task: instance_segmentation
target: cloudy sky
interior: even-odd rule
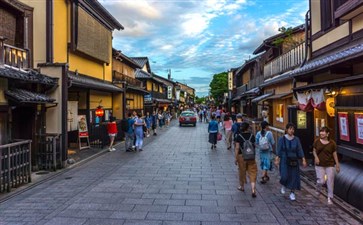
[[[253,56],[252,52],[267,38],[278,33],[278,28],[282,26],[293,27],[304,23],[304,18],[308,8],[308,0],[99,0],[103,5],[126,29],[114,32],[114,38],[113,43],[114,47],[130,57],[147,56],[150,62],[152,71],[160,76],[167,77],[167,70],[171,69],[172,78],[177,81],[182,82],[196,89],[197,95],[201,97],[207,95],[209,90],[209,84],[213,75],[242,65],[244,61]]]

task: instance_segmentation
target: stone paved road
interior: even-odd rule
[[[173,126],[168,128],[145,147],[142,153],[127,153],[120,150],[105,154],[94,160],[73,169],[51,180],[41,184],[5,202],[0,205],[0,225],[11,224],[80,225],[110,224],[125,225],[135,224],[140,225],[226,225],[263,224],[267,225],[282,224],[361,224],[335,206],[327,206],[324,201],[317,199],[305,190],[297,193],[297,202],[290,202],[287,195],[283,196],[279,192],[276,173],[271,175],[271,183],[257,186],[258,197],[254,200],[248,187],[245,193],[237,191],[237,171],[233,161],[233,156],[231,152],[226,150],[223,142],[218,143],[217,150],[210,150],[210,146],[207,142],[206,124],[198,124],[197,127],[183,127]]]

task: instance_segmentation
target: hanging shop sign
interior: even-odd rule
[[[339,112],[338,114],[339,132],[341,141],[342,140],[347,141],[349,142],[350,140],[349,132],[348,117],[348,112]]]
[[[355,113],[355,122],[356,138],[356,142],[359,144],[363,144],[363,113]]]

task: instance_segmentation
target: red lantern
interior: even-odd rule
[[[98,117],[103,117],[104,113],[104,111],[101,106],[98,106],[96,110],[95,111],[95,115]]]

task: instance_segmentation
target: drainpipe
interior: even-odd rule
[[[53,22],[54,15],[53,10],[53,0],[47,0],[46,3],[46,62],[49,63],[53,63],[54,61],[54,56],[53,58],[54,53],[53,30],[54,23]]]
[[[308,28],[310,20],[309,16],[310,14],[310,10],[308,10],[305,16],[305,56],[303,61],[300,66],[300,68],[304,66],[307,60],[307,58],[308,56],[310,43],[307,42],[310,42],[310,38],[308,32],[309,32],[309,28]],[[296,88],[296,80],[297,79],[293,78],[293,88]],[[294,97],[297,99],[297,97],[296,92],[293,92]]]

